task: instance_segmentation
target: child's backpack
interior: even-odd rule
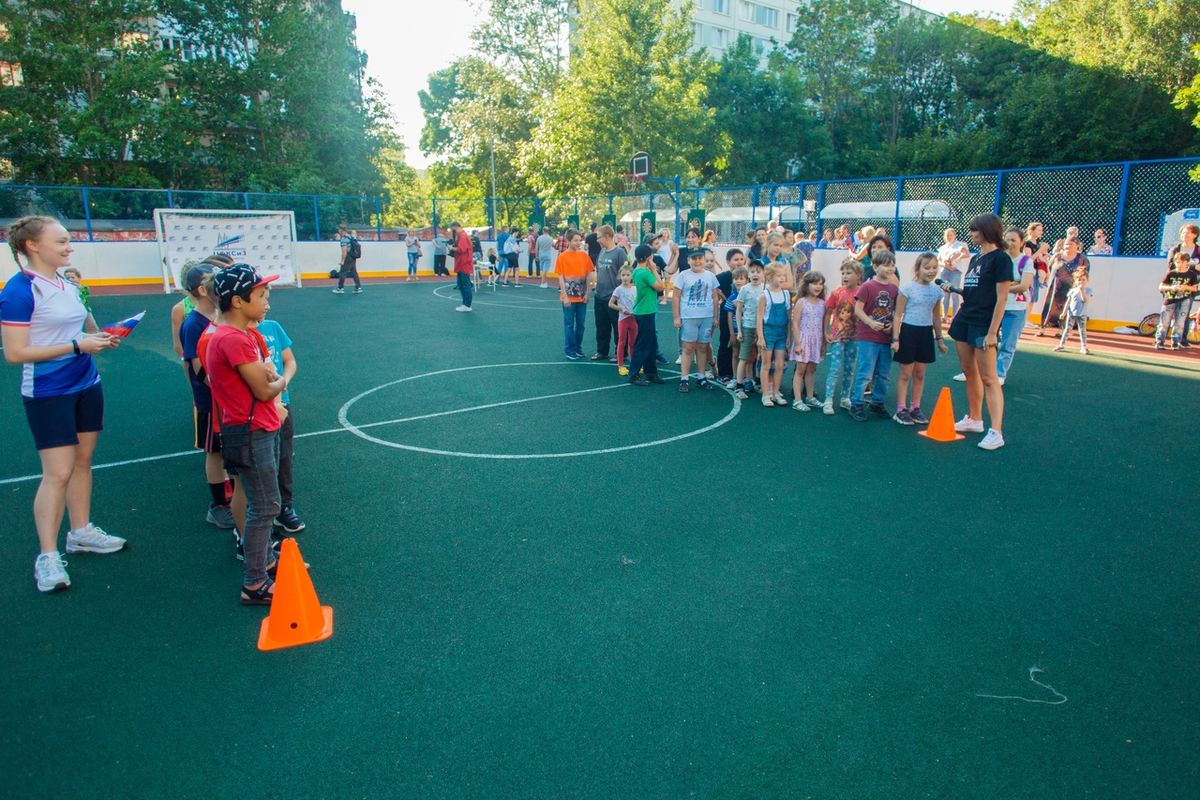
[[[361,246],[358,240],[354,237],[350,237],[347,252],[348,257],[356,260],[361,258]]]

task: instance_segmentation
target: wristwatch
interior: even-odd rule
[[[77,339],[72,339],[71,343],[73,348],[74,354],[77,356],[81,355],[82,353],[79,343]]]

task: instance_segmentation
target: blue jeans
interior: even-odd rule
[[[582,344],[584,333],[587,308],[587,302],[574,302],[563,305],[564,337],[565,355],[582,355]]]
[[[251,436],[251,447],[255,467],[248,469],[238,469],[236,480],[241,483],[246,497],[245,529],[242,533],[245,559],[243,585],[254,586],[261,584],[267,577],[267,568],[270,551],[270,536],[273,523],[281,510],[281,501],[278,474],[280,451],[280,431],[253,430]]]
[[[1028,309],[1005,311],[1001,322],[1000,331],[1001,339],[998,352],[997,367],[997,375],[1001,378],[1005,377],[1011,365],[1020,335],[1025,325]]]
[[[857,367],[852,396],[852,405],[859,406],[863,405],[865,387],[868,381],[872,381],[871,403],[877,405],[882,404],[886,397],[889,384],[889,376],[893,353],[889,344],[863,341],[857,341]]]
[[[844,398],[849,398],[852,386],[852,380],[856,369],[858,345],[856,341],[840,341],[828,344],[828,353],[830,357],[830,364],[826,380],[825,395],[826,401],[832,403],[837,395],[839,383],[841,388],[840,395]]]
[[[473,285],[471,275],[464,273],[456,273],[456,287],[462,297],[462,306],[471,307],[473,296]]]
[[[1171,304],[1165,304],[1161,307],[1159,324],[1156,333],[1156,344],[1165,344],[1169,330],[1173,329],[1172,339],[1174,344],[1179,344],[1184,334],[1185,326],[1184,320],[1187,320],[1188,304],[1185,300]]]
[[[420,254],[418,253],[408,253],[408,277],[415,277],[417,273],[417,264]]]

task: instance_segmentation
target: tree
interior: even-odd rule
[[[573,13],[571,0],[492,0],[486,3],[487,17],[471,34],[478,54],[491,62],[503,73],[532,97],[546,97],[556,91],[566,68],[568,49],[567,28]]]

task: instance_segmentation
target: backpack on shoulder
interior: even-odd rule
[[[359,241],[355,238],[351,237],[347,249],[347,253],[348,257],[356,260],[360,258],[362,253]]]

